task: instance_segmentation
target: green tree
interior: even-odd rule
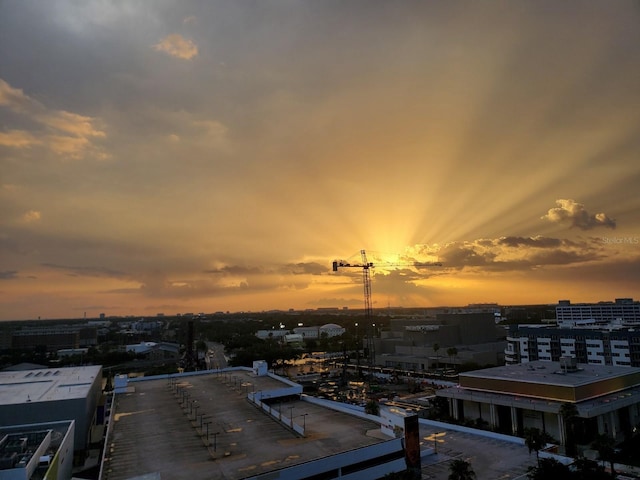
[[[448,480],[472,480],[476,479],[476,475],[471,466],[469,462],[461,459],[454,459],[449,465],[449,473]]]
[[[365,407],[365,413],[378,416],[380,412],[380,410],[378,402],[374,399],[369,399],[366,404]]]

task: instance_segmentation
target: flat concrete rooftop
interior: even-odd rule
[[[635,403],[640,393],[640,368],[589,365],[579,364],[576,371],[563,371],[558,362],[537,361],[524,364],[497,367],[463,373],[459,377],[459,387],[454,387],[438,392],[441,396],[471,400],[490,402],[501,404],[512,404],[524,401],[529,403],[530,407],[548,411],[556,411],[563,402],[577,403],[582,416],[595,416],[601,412],[603,408],[612,408],[613,404],[621,408]]]
[[[223,374],[210,374],[180,377],[175,379],[178,389],[172,387],[168,378],[130,383],[129,393],[116,395],[112,421],[112,431],[108,439],[104,469],[104,480],[122,480],[140,476],[158,474],[163,478],[196,480],[221,478],[233,480],[254,476],[282,468],[384,441],[377,423],[328,409],[296,398],[273,406],[288,418],[292,416],[295,423],[306,425],[306,438],[296,434],[287,426],[267,414],[246,399],[247,393],[283,388],[287,385],[271,377],[258,377],[249,371],[235,371]]]
[[[588,364],[578,364],[577,371],[564,371],[559,362],[539,361],[512,365],[508,365],[461,373],[459,377],[463,386],[465,378],[473,378],[503,380],[532,383],[537,383],[576,387],[609,379],[629,377],[640,377],[640,368],[616,366],[603,366]]]
[[[21,404],[27,402],[43,402],[87,397],[96,378],[101,372],[101,366],[88,366],[84,367],[58,368],[49,368],[20,371],[0,371],[0,405],[8,405]]]

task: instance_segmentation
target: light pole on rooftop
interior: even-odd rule
[[[215,432],[211,434],[214,436],[214,442],[213,447],[214,445],[214,452],[216,452],[217,448],[217,435],[221,432]]]

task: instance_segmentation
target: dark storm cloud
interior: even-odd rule
[[[571,199],[558,199],[556,202],[557,207],[551,208],[542,218],[554,223],[568,224],[572,227],[576,227],[583,230],[590,230],[594,228],[601,227],[616,229],[616,221],[604,213],[599,213],[593,214],[588,212],[585,208],[583,204],[578,203]]]

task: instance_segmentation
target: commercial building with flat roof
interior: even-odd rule
[[[19,424],[33,424],[56,421],[75,420],[75,436],[74,443],[76,450],[84,450],[90,442],[91,427],[96,423],[96,412],[102,393],[102,366],[86,366],[85,367],[55,368],[20,371],[0,371],[0,425],[7,426]]]
[[[576,364],[575,359],[563,358],[561,362],[531,362],[526,364],[510,365],[463,373],[459,374],[459,386],[437,391],[437,395],[449,399],[450,412],[455,419],[481,419],[500,432],[523,436],[524,429],[530,427],[539,428],[565,444],[562,410],[564,404],[575,404],[580,422],[581,440],[587,445],[598,434],[605,434],[620,439],[624,433],[640,423],[640,368]]]
[[[372,347],[375,359],[374,364],[384,367],[418,371],[433,369],[447,365],[452,366],[467,363],[475,363],[479,365],[497,365],[502,363],[506,343],[502,339],[504,335],[503,329],[496,327],[496,317],[492,307],[484,309],[449,309],[445,312],[437,312],[434,318],[391,318],[389,325],[389,329],[381,332],[379,337],[374,338]],[[451,348],[455,349],[455,356],[446,352]]]
[[[75,423],[72,419],[68,421],[54,422],[6,427],[0,427],[0,480],[35,479],[45,478],[52,480],[68,480],[72,476],[73,456],[74,448],[73,444]]]

